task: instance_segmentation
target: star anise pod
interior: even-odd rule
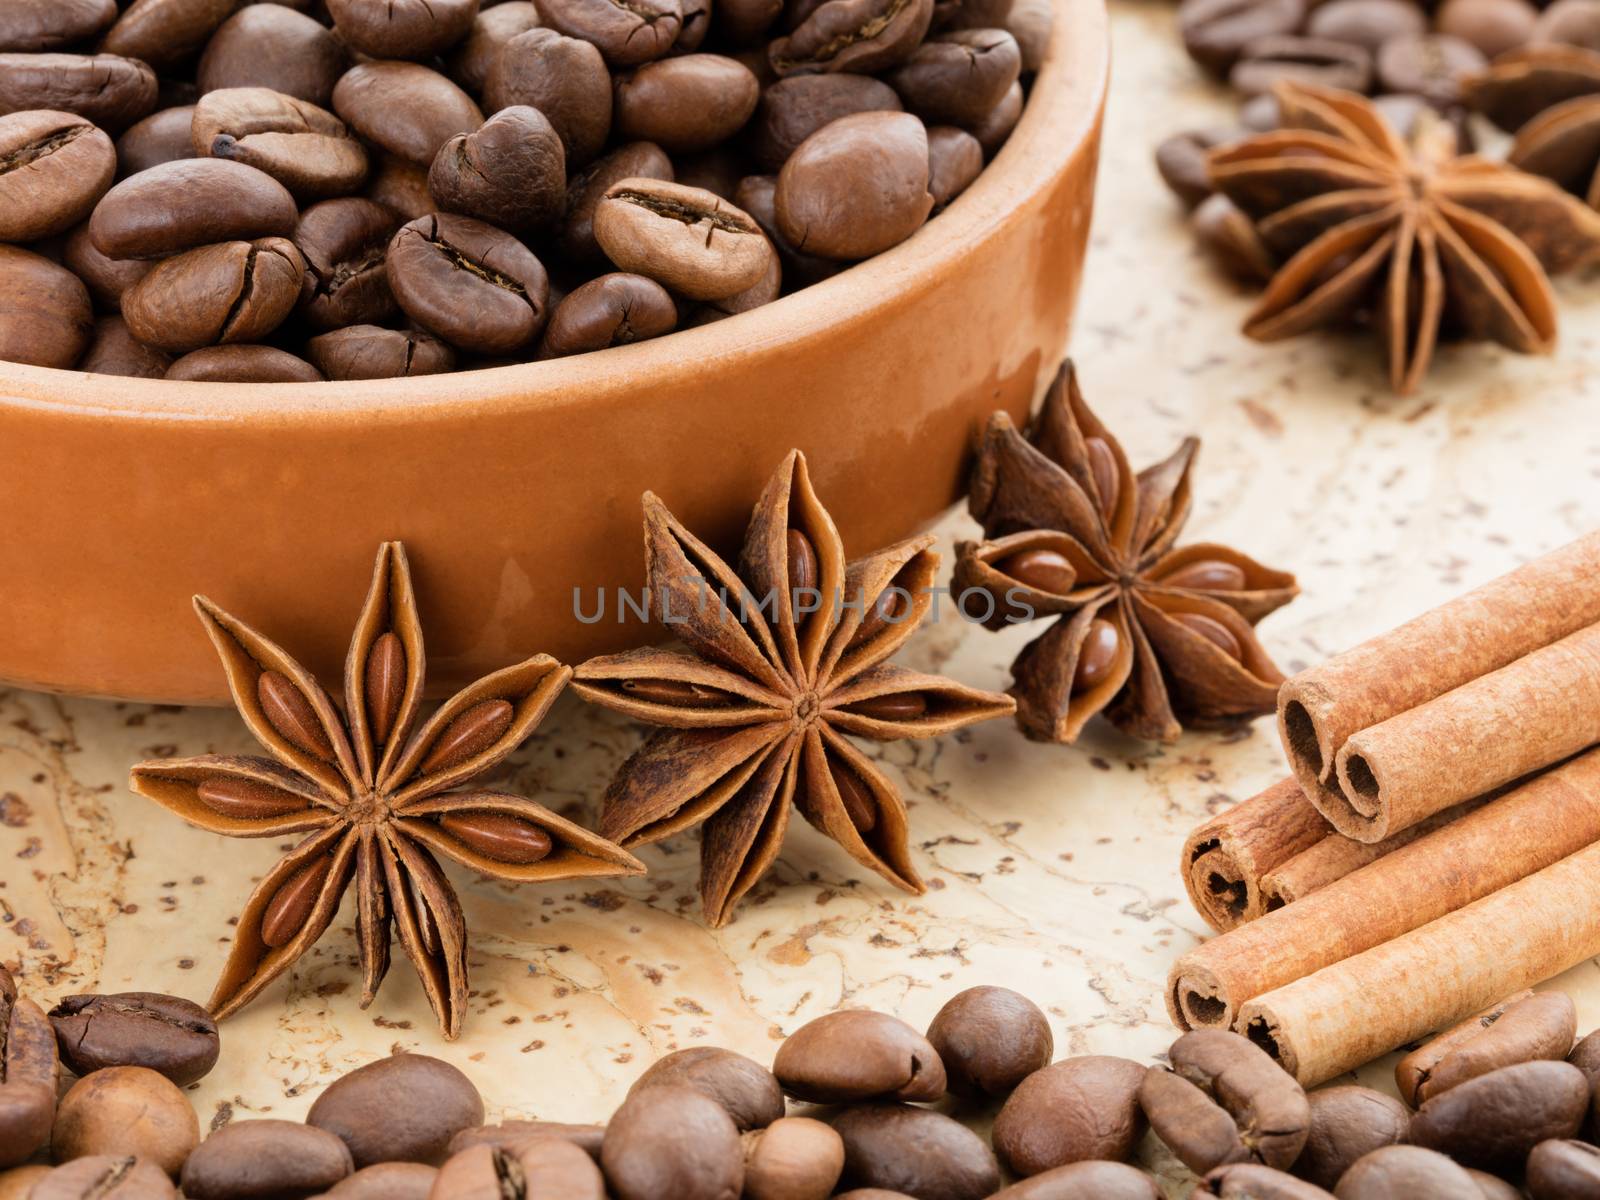
[[[1119,442],[1086,406],[1070,360],[1057,375],[1025,437],[1003,411],[990,418],[975,467],[968,505],[987,540],[959,544],[954,588],[965,612],[995,630],[1039,617],[1057,617],[1044,634],[1025,647],[1012,666],[1019,725],[1034,740],[1072,743],[1090,718],[1101,711],[1119,730],[1147,740],[1173,741],[1185,726],[1220,726],[1273,711],[1282,676],[1254,635],[1253,624],[1298,594],[1294,579],[1225,546],[1203,543],[1174,548],[1191,508],[1190,474],[1200,443],[1188,438],[1171,457],[1134,475]]]
[[[811,486],[804,457],[796,450],[770,480],[751,518],[737,572],[691,534],[653,493],[644,497],[647,576],[652,616],[688,650],[652,648],[597,658],[578,667],[573,686],[584,698],[660,728],[621,768],[606,796],[600,829],[626,846],[642,845],[703,824],[701,890],[706,918],[718,927],[773,863],[784,839],[791,800],[807,820],[862,864],[908,892],[924,890],[908,850],[906,807],[894,784],[846,735],[884,741],[935,736],[1013,711],[1010,699],[887,664],[931,609],[938,557],[925,535],[846,565],[841,537]]]
[[[365,976],[361,1007],[368,1007],[388,969],[391,923],[418,973],[446,1038],[458,1035],[467,994],[466,929],[461,906],[435,855],[439,853],[489,877],[516,883],[644,872],[635,857],[532,800],[470,784],[510,755],[535,729],[572,674],[569,668],[542,654],[492,674],[458,692],[416,729],[424,685],[424,646],[406,557],[400,543],[384,544],[346,657],[343,715],[313,677],[280,647],[202,596],[194,606],[218,652],[240,717],[271,757],[210,756],[141,763],[132,770],[131,787],[201,829],[238,838],[308,835],[269,871],[243,906],[228,959],[208,1007],[220,1018],[248,1003],[324,935],[352,881],[356,891],[358,948]]]
[[[1496,57],[1487,67],[1463,80],[1463,96],[1467,103],[1506,131],[1514,133],[1543,112],[1566,101],[1600,92],[1600,54],[1582,47],[1557,43],[1537,43],[1511,50]]]
[[[1247,335],[1271,341],[1368,315],[1386,349],[1394,390],[1407,394],[1419,386],[1441,334],[1497,342],[1522,353],[1547,352],[1557,337],[1556,302],[1546,273],[1569,268],[1600,255],[1600,217],[1546,180],[1484,158],[1457,155],[1455,134],[1443,117],[1421,119],[1409,140],[1401,138],[1366,97],[1286,82],[1275,89],[1284,127],[1214,151],[1209,159],[1214,184],[1255,220],[1267,247],[1286,259],[1246,322]]]

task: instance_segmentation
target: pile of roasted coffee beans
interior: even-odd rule
[[[459,1069],[431,1057],[402,1053],[357,1069],[326,1087],[303,1121],[237,1118],[200,1139],[195,1114],[176,1084],[196,1080],[217,1058],[216,1026],[189,1002],[147,994],[68,998],[47,1017],[6,981],[0,1031],[0,1200],[176,1200],[286,1200],[322,1195],[358,1200],[1130,1200],[1162,1200],[1155,1177],[1129,1164],[1148,1130],[1202,1180],[1192,1196],[1253,1200],[1579,1200],[1600,1195],[1600,1151],[1593,1144],[1600,1033],[1573,1047],[1574,1011],[1565,996],[1526,994],[1422,1047],[1402,1063],[1396,1077],[1407,1102],[1355,1085],[1306,1092],[1253,1042],[1227,1031],[1196,1031],[1177,1039],[1160,1067],[1111,1056],[1054,1057],[1050,1025],[1040,1008],[1008,988],[976,987],[952,997],[923,1034],[888,1014],[846,1009],[806,1023],[781,1044],[770,1069],[734,1051],[703,1046],[670,1053],[642,1073],[606,1126],[521,1120],[485,1125],[482,1097]],[[56,1103],[56,1042],[63,1062],[81,1076]],[[989,1141],[950,1114],[995,1117]],[[16,1166],[47,1150],[58,1166]]]
[[[1012,131],[1048,34],[1051,0],[132,0],[0,0],[0,359],[119,375],[233,382],[392,378],[575,354],[661,335],[751,309],[899,244],[970,184]]]

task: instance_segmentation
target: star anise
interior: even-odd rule
[[[1210,164],[1214,184],[1255,220],[1267,246],[1286,259],[1245,324],[1248,336],[1272,341],[1368,314],[1387,352],[1392,386],[1400,393],[1413,392],[1425,373],[1441,334],[1495,341],[1522,353],[1547,352],[1557,337],[1556,303],[1547,276],[1600,255],[1600,217],[1546,180],[1484,158],[1457,155],[1455,133],[1443,117],[1420,119],[1409,141],[1400,137],[1364,96],[1287,82],[1275,90],[1284,127],[1212,152]]]
[[[1086,406],[1070,361],[1063,365],[1025,437],[1003,411],[992,416],[980,448],[968,503],[987,540],[959,544],[954,588],[966,612],[995,630],[1043,616],[1059,618],[1012,663],[1019,724],[1036,741],[1073,742],[1091,716],[1102,712],[1120,730],[1140,738],[1172,742],[1185,726],[1220,726],[1273,711],[1282,676],[1254,635],[1253,624],[1298,594],[1294,579],[1225,546],[1201,543],[1173,549],[1191,508],[1190,474],[1200,443],[1189,437],[1170,457],[1135,476],[1118,441]]]
[[[1562,102],[1600,92],[1600,54],[1582,47],[1557,43],[1536,43],[1508,51],[1496,57],[1487,67],[1463,80],[1463,95],[1467,103],[1506,131],[1514,133],[1537,116]]]
[[[709,922],[719,927],[775,860],[785,836],[790,803],[859,862],[908,892],[924,890],[907,846],[907,813],[896,787],[845,735],[884,741],[935,736],[1013,711],[1010,699],[886,664],[932,608],[938,557],[925,535],[846,565],[840,534],[812,489],[804,457],[796,450],[772,478],[752,515],[737,572],[691,534],[653,493],[644,497],[647,576],[652,616],[689,651],[653,648],[593,659],[577,668],[574,687],[586,699],[660,727],[624,765],[606,793],[601,832],[627,846],[641,846],[702,823],[702,902]]]
[[[217,649],[239,714],[271,757],[211,756],[141,763],[132,770],[131,787],[199,828],[237,838],[308,835],[269,871],[243,906],[230,954],[208,1007],[221,1018],[246,1004],[323,936],[353,880],[356,892],[358,948],[365,975],[362,1008],[370,1004],[388,968],[391,922],[416,969],[446,1038],[458,1036],[467,994],[466,927],[460,903],[435,853],[494,878],[516,883],[644,872],[635,857],[528,798],[468,785],[510,755],[535,729],[570,677],[571,669],[542,654],[492,674],[451,697],[414,733],[424,689],[424,647],[406,555],[398,542],[383,545],[346,659],[343,715],[313,677],[276,644],[203,597],[195,597],[196,610]]]

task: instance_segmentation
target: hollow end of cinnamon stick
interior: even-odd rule
[[[1227,931],[1260,914],[1256,883],[1231,852],[1222,845],[1220,837],[1198,841],[1187,854],[1186,882],[1192,903],[1201,916],[1218,931]]]
[[[1293,678],[1282,686],[1279,695],[1279,732],[1287,757],[1304,790],[1308,780],[1318,785],[1331,779],[1336,748],[1318,726],[1314,710],[1318,706],[1311,698],[1301,694]]]
[[[1299,1080],[1299,1064],[1291,1041],[1285,1036],[1285,1032],[1269,1010],[1262,1005],[1252,1002],[1245,1005],[1241,1011],[1236,1030],[1241,1033],[1253,1044],[1264,1051],[1287,1072]]]
[[[1226,991],[1214,974],[1202,966],[1181,959],[1168,975],[1167,1006],[1174,1024],[1185,1031],[1208,1028],[1231,1029],[1236,1015],[1235,1008],[1226,995]]]

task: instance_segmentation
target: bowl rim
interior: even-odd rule
[[[0,416],[8,408],[81,415],[119,422],[174,421],[324,429],[392,422],[407,424],[459,419],[480,408],[554,410],[581,403],[598,389],[613,390],[641,379],[663,383],[707,371],[719,360],[753,355],[791,343],[794,331],[857,323],[943,273],[982,246],[991,230],[1054,181],[1096,135],[1110,77],[1109,22],[1104,0],[1052,0],[1054,18],[1045,54],[1017,128],[969,189],[908,240],[847,270],[754,310],[636,344],[565,358],[405,379],[300,383],[206,383],[128,378],[0,361]]]

